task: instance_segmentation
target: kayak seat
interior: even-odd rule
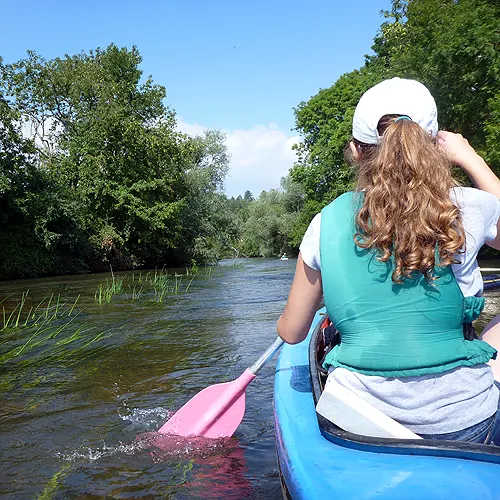
[[[393,419],[389,417],[353,392],[337,383],[333,378],[328,376],[328,372],[322,365],[325,356],[331,349],[341,341],[340,334],[326,314],[320,326],[320,334],[316,338],[316,342],[314,347],[315,357],[314,361],[315,369],[318,374],[322,392],[316,406],[316,412],[343,430],[360,435],[382,438],[413,439],[421,439],[419,436]]]
[[[339,384],[332,377],[328,377],[326,384],[316,406],[316,412],[343,430],[356,434],[373,437],[382,438],[411,439],[421,439],[419,436],[393,419],[389,417],[353,392]]]

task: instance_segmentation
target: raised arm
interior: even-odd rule
[[[479,156],[465,138],[458,134],[445,131],[440,131],[437,136],[439,146],[442,147],[452,162],[462,168],[477,188],[493,195],[500,199],[500,181],[493,171],[489,167],[481,156]],[[500,249],[500,219],[497,225],[497,236],[494,240],[487,242],[487,245],[496,249]]]

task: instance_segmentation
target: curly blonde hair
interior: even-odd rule
[[[406,279],[413,279],[416,273],[422,273],[429,282],[434,281],[434,266],[447,266],[458,262],[455,256],[464,247],[465,238],[460,211],[450,197],[450,190],[457,185],[452,176],[450,163],[446,156],[439,150],[431,136],[417,124],[407,119],[396,120],[399,115],[384,115],[379,122],[378,129],[382,139],[378,145],[372,146],[353,140],[359,154],[357,191],[364,191],[363,203],[355,218],[357,233],[353,237],[357,247],[378,250],[378,260],[386,263],[393,255],[394,263],[392,282],[400,284]]]

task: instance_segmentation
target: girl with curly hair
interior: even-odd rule
[[[436,104],[429,91],[418,81],[393,78],[371,88],[360,99],[353,118],[353,137],[348,146],[349,155],[357,170],[357,189],[339,197],[314,217],[302,241],[294,279],[285,309],[277,324],[278,333],[284,341],[294,344],[305,338],[314,315],[323,297],[328,314],[340,334],[341,340],[326,356],[323,366],[330,371],[329,378],[358,395],[386,414],[424,438],[500,444],[500,411],[498,420],[499,391],[495,383],[495,375],[500,381],[500,365],[496,358],[500,342],[500,322],[493,320],[478,340],[471,326],[484,307],[483,284],[476,258],[483,243],[500,250],[500,181],[481,158],[461,135],[438,130]],[[452,164],[460,166],[477,188],[459,187],[452,175]]]

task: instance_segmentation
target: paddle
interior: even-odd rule
[[[253,380],[258,372],[273,356],[284,342],[279,338],[266,350],[252,366],[248,368],[235,381],[213,385],[201,391],[177,411],[157,432],[161,433],[182,436],[193,436],[213,438],[230,437],[239,425],[245,412],[245,391],[247,387]]]

